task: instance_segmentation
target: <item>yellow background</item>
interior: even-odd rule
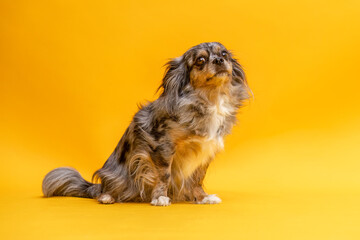
[[[359,70],[360,44],[360,0],[330,1],[289,1],[285,0],[259,1],[138,1],[24,1],[2,0],[0,4],[0,190],[0,239],[288,239],[360,239],[360,74]],[[73,198],[42,198],[41,183],[43,176],[54,167],[73,166],[88,180],[94,171],[101,167],[116,145],[137,109],[137,104],[157,98],[155,92],[165,71],[162,66],[169,58],[179,56],[192,46],[205,41],[219,41],[233,51],[245,69],[254,98],[239,116],[240,123],[226,140],[225,151],[218,156],[210,168],[206,181],[208,193],[217,193],[224,201],[219,205],[174,204],[166,208],[152,207],[148,204],[116,204],[108,206],[97,204],[96,200]]]

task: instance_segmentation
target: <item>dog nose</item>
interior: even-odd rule
[[[213,64],[222,65],[224,63],[224,59],[221,57],[217,57],[213,60]]]

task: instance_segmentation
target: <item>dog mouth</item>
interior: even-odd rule
[[[225,75],[229,75],[228,71],[224,70],[222,70],[218,72],[213,76]]]
[[[206,80],[209,81],[213,79],[214,78],[229,76],[230,75],[228,71],[224,70],[220,70],[222,71],[219,71],[216,73],[211,77]]]

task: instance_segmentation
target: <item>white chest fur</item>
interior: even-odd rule
[[[210,114],[210,119],[208,127],[208,138],[211,139],[215,139],[219,138],[218,133],[219,128],[223,125],[226,119],[226,117],[230,115],[234,109],[233,108],[229,103],[228,98],[226,97],[220,97],[217,104],[212,106],[209,108]]]

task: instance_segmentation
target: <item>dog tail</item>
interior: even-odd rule
[[[43,181],[42,186],[43,193],[45,197],[60,196],[67,196],[89,198],[95,198],[99,196],[101,192],[101,188],[100,184],[94,184],[89,182],[82,178],[78,171],[72,168],[64,167],[60,167],[62,168],[57,168],[49,172],[45,177]]]

